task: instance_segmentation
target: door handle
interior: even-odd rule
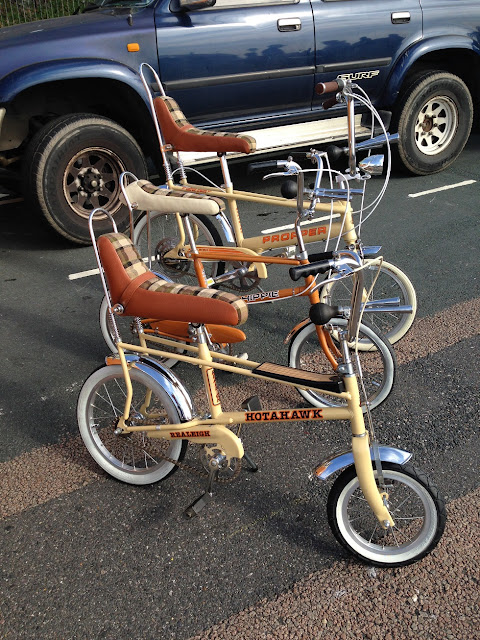
[[[277,27],[278,31],[282,32],[293,31],[299,31],[301,28],[301,20],[298,18],[287,18],[283,19],[277,19]]]
[[[410,22],[411,16],[410,12],[406,11],[403,11],[399,12],[392,12],[391,15],[391,20],[392,24],[404,24]]]

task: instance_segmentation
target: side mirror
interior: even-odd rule
[[[175,0],[173,4],[174,4],[175,10],[179,12],[185,12],[194,11],[214,6],[216,4],[216,0]]]
[[[381,154],[369,156],[359,162],[359,169],[370,175],[382,175],[383,171],[384,160],[384,156],[385,155]]]

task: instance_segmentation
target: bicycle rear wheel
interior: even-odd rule
[[[371,410],[385,401],[392,389],[394,383],[396,363],[394,352],[389,342],[382,337],[373,327],[365,322],[361,322],[359,330],[359,340],[363,341],[365,349],[358,354],[360,364],[363,374],[363,382],[366,394],[365,398],[361,387],[362,410],[366,412],[366,400],[367,398]],[[331,372],[331,366],[319,343],[315,325],[311,321],[296,333],[290,344],[288,358],[290,367],[313,371],[320,373]],[[319,390],[313,389],[304,390],[298,389],[299,393],[312,405],[318,407],[335,407],[346,406],[346,400],[328,395]],[[345,329],[347,325],[347,319],[337,318],[332,321],[331,337],[336,344],[337,329]],[[354,367],[358,374],[358,366],[354,353],[351,354]],[[354,351],[354,343],[349,347]]]
[[[121,365],[103,366],[97,370],[86,380],[80,394],[77,407],[77,414],[80,433],[87,449],[99,466],[118,480],[135,485],[144,485],[164,480],[179,468],[174,463],[183,460],[187,445],[187,440],[170,440],[148,437],[147,431],[138,431],[134,433],[116,434],[118,420],[123,414],[126,395],[126,385]],[[168,423],[177,424],[181,421],[179,412],[171,398],[153,378],[143,371],[132,368],[130,374],[133,390],[130,420],[136,426]]]
[[[175,248],[180,240],[176,214],[162,214],[152,211],[150,215],[150,252],[148,241],[148,217],[146,213],[136,221],[134,231],[134,241],[144,261],[151,257],[153,271],[172,281],[190,285],[198,286],[198,281],[192,261],[188,260],[167,258],[166,254]],[[208,216],[200,215],[189,215],[190,221],[197,246],[223,246],[222,240],[215,226]],[[215,261],[204,261],[203,265],[207,279],[216,277],[224,272],[225,266],[223,262]]]
[[[378,272],[378,277],[374,285],[370,298],[381,303],[384,299],[398,298],[400,306],[407,305],[412,307],[412,313],[402,314],[393,311],[381,312],[365,312],[363,317],[392,344],[401,339],[411,327],[416,315],[417,303],[415,289],[406,274],[393,264],[383,261],[379,271],[378,266],[372,265],[367,267],[363,270],[365,281],[365,290],[368,291]],[[320,291],[320,301],[336,306],[349,306],[351,299],[352,278],[344,278],[325,285]],[[359,342],[358,349],[362,350],[372,345],[364,338]]]
[[[328,497],[327,507],[328,521],[334,535],[341,545],[358,558],[370,564],[386,567],[393,567],[407,565],[417,561],[432,551],[440,539],[445,527],[446,518],[445,503],[435,486],[431,483],[426,475],[408,464],[403,466],[389,463],[382,463],[388,507],[395,523],[393,528],[384,530],[371,510],[360,489],[358,478],[354,467],[349,467],[339,476],[333,485]]]

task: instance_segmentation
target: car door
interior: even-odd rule
[[[324,82],[335,79],[339,75],[347,75],[355,79],[374,102],[379,99],[387,81],[388,76],[397,57],[413,43],[422,38],[422,12],[419,0],[312,0],[316,32],[316,82]],[[320,109],[322,99],[317,96],[314,100],[314,109]],[[341,105],[335,108],[341,110]]]
[[[156,11],[157,43],[161,78],[169,95],[175,98],[191,122],[209,123],[216,126],[240,124],[250,126],[283,123],[286,116],[310,112],[314,85],[314,34],[312,10],[310,0],[218,0],[213,7],[181,13],[175,11],[174,1],[158,4]]]

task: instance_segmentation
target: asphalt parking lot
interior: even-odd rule
[[[430,557],[409,569],[377,570],[353,562],[337,545],[324,518],[328,487],[310,483],[309,470],[331,453],[348,447],[348,431],[335,423],[304,426],[289,424],[260,426],[245,433],[246,447],[261,468],[258,474],[243,472],[234,484],[219,486],[214,500],[196,520],[185,520],[183,510],[203,489],[196,477],[181,471],[161,484],[142,488],[120,484],[99,470],[79,441],[75,414],[77,397],[84,379],[101,364],[106,352],[97,323],[101,292],[98,277],[70,277],[95,267],[92,248],[74,248],[46,231],[20,201],[0,206],[2,365],[0,407],[0,594],[0,639],[186,638],[389,638],[474,638],[478,632],[478,541],[479,505],[478,458],[480,324],[479,173],[480,134],[475,134],[453,168],[425,178],[394,175],[384,200],[363,230],[366,243],[383,244],[383,256],[407,272],[417,291],[419,310],[413,329],[396,347],[399,364],[395,392],[374,414],[380,441],[414,451],[416,465],[432,476],[449,504],[449,524],[443,541]],[[247,351],[258,360],[285,362],[287,350],[282,341],[290,328],[308,312],[305,304],[255,306],[247,326]],[[254,392],[266,394],[266,402],[300,402],[294,394],[277,397],[271,387],[251,389],[226,375],[218,379],[229,402],[237,405]],[[245,232],[285,225],[285,211],[265,211],[248,205],[241,217]],[[240,164],[234,172],[238,188],[251,188]],[[196,401],[197,381],[179,366],[177,374],[186,376]]]

